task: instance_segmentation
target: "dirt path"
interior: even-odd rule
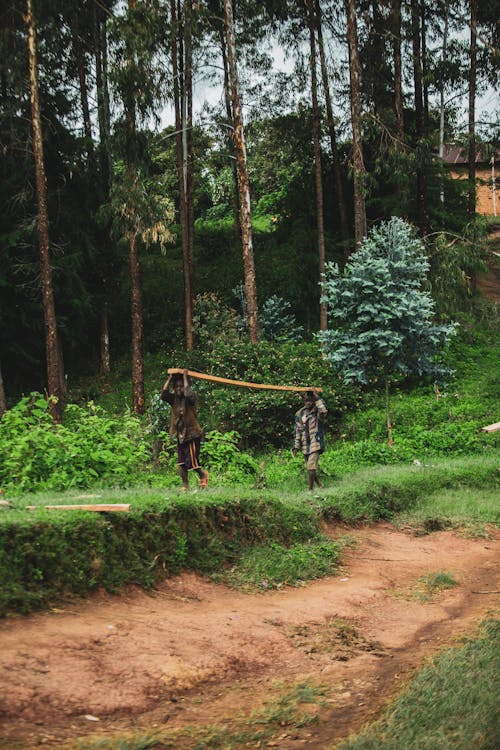
[[[302,587],[254,595],[241,594],[188,573],[166,582],[152,595],[131,588],[119,598],[103,593],[84,601],[76,601],[50,613],[0,622],[0,747],[15,749],[61,745],[70,738],[108,734],[146,727],[175,727],[233,722],[235,715],[245,715],[301,680],[319,682],[329,687],[328,702],[319,709],[320,722],[300,729],[283,730],[272,747],[324,749],[375,716],[425,658],[469,632],[498,604],[499,577],[498,552],[500,533],[492,529],[489,539],[466,539],[451,531],[417,538],[385,524],[348,531],[357,539],[357,546],[345,552],[341,574]],[[425,603],[407,595],[420,576],[447,570],[459,583]],[[175,747],[195,747],[186,739]]]

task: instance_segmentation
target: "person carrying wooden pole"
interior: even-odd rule
[[[189,370],[185,369],[174,374],[169,371],[169,376],[162,389],[161,399],[170,404],[172,408],[169,433],[172,440],[177,442],[178,465],[182,484],[181,491],[186,491],[189,486],[189,471],[194,470],[199,476],[199,486],[203,489],[207,489],[210,473],[202,468],[199,461],[201,439],[203,432],[197,419],[197,398],[190,386],[188,376]],[[169,390],[172,383],[173,391]]]

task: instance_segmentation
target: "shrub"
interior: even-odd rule
[[[0,486],[12,492],[31,491],[43,489],[66,489],[70,487],[87,487],[99,480],[115,484],[129,484],[138,473],[149,454],[140,420],[128,413],[119,418],[113,418],[90,401],[85,408],[70,403],[65,410],[63,424],[53,425],[46,400],[39,394],[34,393],[24,398],[4,415],[0,422]]]
[[[223,433],[213,430],[206,434],[206,441],[202,443],[201,452],[201,462],[204,468],[216,472],[223,483],[240,482],[244,483],[255,480],[258,470],[258,464],[250,455],[241,452],[238,446],[240,436],[238,432],[234,431]]]
[[[359,390],[356,386],[344,385],[340,386],[327,366],[316,343],[304,342],[298,343],[288,342],[280,344],[265,342],[251,344],[241,341],[233,343],[218,341],[210,351],[185,352],[179,350],[167,353],[168,366],[184,367],[231,379],[280,385],[315,385],[324,387],[324,397],[329,409],[328,424],[333,425],[340,416],[357,402]],[[240,434],[243,446],[265,450],[270,444],[281,448],[291,445],[294,413],[302,405],[302,394],[283,391],[254,390],[232,386],[221,387],[214,383],[194,380],[193,386],[199,396],[199,416],[201,424],[207,431],[217,430],[223,433],[235,430]]]

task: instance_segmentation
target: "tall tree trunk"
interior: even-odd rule
[[[398,141],[398,148],[401,148],[404,138],[403,94],[402,93],[402,71],[401,48],[401,0],[393,0],[392,9],[392,21],[393,31],[392,38],[394,69],[394,107],[396,119],[396,134]]]
[[[138,240],[137,234],[129,236],[129,252],[131,287],[131,312],[132,334],[132,396],[133,410],[138,414],[143,414],[145,410],[144,375],[143,354],[143,319],[139,253]]]
[[[385,384],[386,418],[386,422],[388,439],[388,443],[391,448],[394,446],[394,442],[392,432],[392,423],[390,411],[390,388],[389,379],[386,377]]]
[[[142,301],[140,273],[139,246],[137,232],[131,230],[128,237],[129,243],[129,257],[131,288],[131,320],[132,342],[132,402],[134,413],[143,414],[145,410],[143,347],[143,324]],[[128,91],[124,103],[126,123],[126,142],[127,176],[129,185],[134,187],[137,179],[137,148],[136,115],[134,98],[132,93]],[[129,8],[136,8],[138,0],[129,0]],[[133,53],[128,49],[127,53],[130,59]]]
[[[107,57],[107,40],[106,17],[99,18],[97,6],[94,6],[94,40],[97,102],[97,108],[99,131],[99,158],[102,184],[105,198],[109,195],[110,183],[110,163],[109,148],[110,126]]]
[[[100,19],[98,6],[94,4],[94,45],[96,80],[97,107],[99,134],[99,144],[98,149],[100,173],[99,177],[104,201],[107,202],[109,198],[111,178],[111,168],[109,151],[110,123],[107,60],[107,41],[106,18],[104,14]],[[109,333],[108,290],[107,278],[103,277],[102,282],[102,291],[99,339],[100,367],[101,374],[107,375],[110,371],[110,340]],[[105,235],[103,240],[106,244],[110,243],[109,232],[105,230]]]
[[[419,0],[411,0],[412,40],[412,48],[414,83],[414,93],[416,124],[417,152],[417,211],[419,228],[422,235],[427,234],[426,189],[426,183],[425,170],[422,151],[425,131],[424,124],[424,117],[422,83],[422,69],[420,35],[420,23]]]
[[[322,16],[320,2],[319,0],[315,0],[315,23],[317,34],[323,88],[325,97],[327,119],[332,157],[332,164],[334,181],[337,197],[337,207],[339,215],[341,237],[344,244],[344,255],[348,255],[347,243],[349,235],[345,203],[335,127],[326,61],[324,47],[322,29]]]
[[[234,120],[233,116],[229,80],[229,74],[226,47],[226,43],[224,35],[224,27],[222,22],[220,29],[220,42],[224,73],[224,96],[227,119],[228,119],[228,126],[231,125],[231,131],[227,133],[228,150],[232,151],[231,157],[234,155],[234,141],[232,125]],[[233,221],[234,234],[238,236],[241,232],[241,227],[239,207],[239,194],[237,165],[236,158],[231,158],[231,166],[233,189],[232,199]],[[229,150],[229,143],[231,147]]]
[[[62,422],[63,401],[59,368],[58,334],[53,289],[48,222],[46,178],[44,160],[38,81],[36,24],[31,0],[27,0],[27,10],[25,18],[28,31],[30,94],[37,203],[37,221],[40,257],[42,297],[45,327],[48,391],[51,414],[55,422]]]
[[[101,308],[100,331],[100,373],[107,376],[110,372],[110,349],[109,326],[109,320],[107,303],[104,301]]]
[[[361,76],[356,19],[356,0],[346,0],[347,27],[349,56],[350,88],[352,130],[353,144],[353,172],[354,194],[354,217],[356,246],[359,247],[366,233],[365,184],[366,172],[364,164],[361,129]]]
[[[171,43],[171,48],[174,94],[174,103],[176,138],[176,152],[179,192],[179,216],[181,231],[181,240],[183,264],[185,344],[188,351],[193,348],[193,301],[192,278],[190,258],[189,220],[188,216],[186,191],[187,173],[185,169],[185,121],[183,115],[183,104],[185,100],[184,67],[184,45],[182,39],[183,34],[181,20],[178,14],[180,9],[176,4],[175,0],[171,0],[171,20],[172,24]]]
[[[440,90],[440,116],[439,139],[439,157],[442,169],[443,168],[444,150],[445,111],[444,86],[442,82]],[[441,59],[443,66],[445,63],[447,55],[448,33],[448,28],[449,8],[447,0],[445,0],[444,7],[444,24]],[[444,206],[444,182],[441,178],[440,197],[440,201]]]
[[[90,113],[88,98],[88,93],[85,58],[79,31],[78,16],[78,11],[75,11],[72,16],[71,25],[72,40],[74,57],[78,75],[84,130],[86,150],[87,150],[87,165],[90,173],[95,173],[95,160]]]
[[[424,133],[428,132],[429,122],[429,94],[428,71],[427,46],[427,31],[426,0],[420,0],[421,28],[421,48],[422,70],[423,105]]]
[[[469,190],[469,213],[474,217],[476,208],[476,150],[475,127],[475,109],[476,87],[476,72],[477,42],[476,38],[477,30],[477,0],[470,0],[470,56],[469,79],[469,100],[468,123],[468,177],[470,185]]]
[[[7,410],[7,406],[2,374],[1,363],[0,365],[0,418]]]
[[[224,0],[224,13],[230,84],[233,111],[235,150],[237,159],[242,238],[242,246],[245,296],[247,308],[249,340],[253,343],[259,341],[258,309],[251,220],[251,204],[245,142],[238,81],[234,29],[232,5],[232,0]]]
[[[190,299],[191,317],[193,309],[193,300],[195,295],[194,282],[194,165],[193,142],[193,60],[192,37],[192,0],[184,0],[185,12],[185,22],[184,26],[185,32],[185,62],[184,66],[185,76],[184,92],[186,103],[186,111],[185,132],[186,138],[185,147],[186,181],[186,199],[188,234],[188,263],[190,279],[191,301]],[[191,331],[191,339],[189,348],[193,347],[193,335]]]
[[[314,21],[314,13],[311,0],[305,0],[306,9],[308,20],[310,48],[311,92],[312,102],[312,120],[315,178],[316,204],[316,216],[318,259],[318,266],[320,283],[324,280],[325,272],[325,248],[324,225],[324,207],[322,173],[320,141],[320,122],[317,89],[316,47]],[[320,330],[325,331],[327,327],[327,309],[325,304],[320,303]]]

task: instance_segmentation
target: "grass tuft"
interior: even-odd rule
[[[237,563],[228,569],[216,572],[212,577],[219,582],[223,582],[239,590],[248,591],[277,589],[286,585],[299,586],[306,581],[333,573],[337,567],[340,550],[340,545],[325,538],[318,539],[293,545],[287,548],[277,543],[250,548],[243,553]]]

